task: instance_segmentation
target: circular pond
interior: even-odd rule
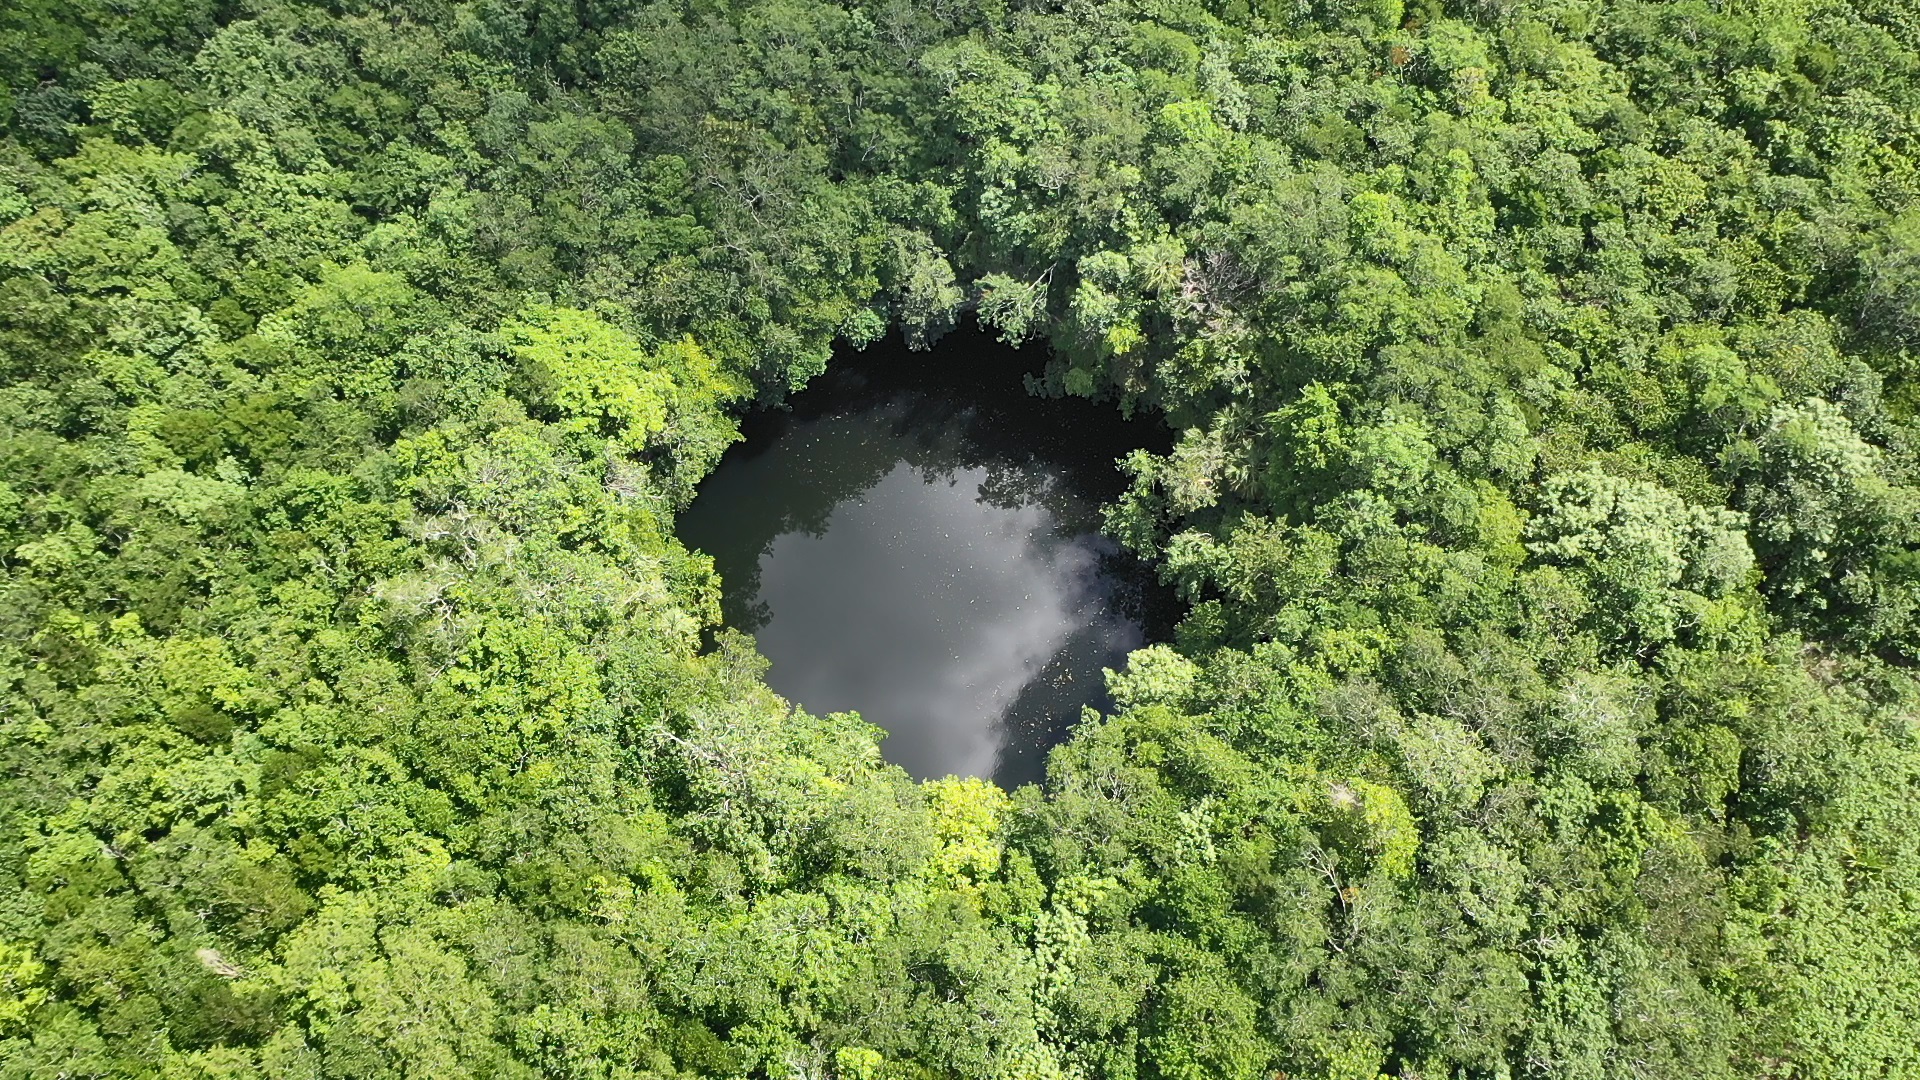
[[[1136,446],[1165,450],[1166,430],[1154,421],[1124,421],[1111,405],[1030,397],[1021,378],[1046,363],[1042,353],[1012,349],[969,328],[950,334],[933,350],[916,354],[891,341],[843,357],[783,409],[758,411],[678,523],[681,539],[716,559],[727,625],[752,633],[771,666],[767,679],[775,690],[813,712],[855,711],[887,732],[883,752],[917,777],[983,775],[1010,787],[1042,778],[1045,754],[1077,721],[1084,706],[1107,707],[1101,668],[1117,666],[1163,625],[1168,600],[1139,565],[1098,533],[1101,504],[1117,496],[1123,482],[1114,460]]]

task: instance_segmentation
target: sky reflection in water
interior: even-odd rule
[[[1142,642],[1138,626],[1114,612],[1098,572],[1099,545],[1088,536],[1062,538],[1050,512],[1038,505],[998,508],[977,497],[986,469],[959,470],[952,480],[927,483],[902,464],[857,499],[839,505],[822,535],[791,533],[779,537],[761,563],[760,597],[772,614],[757,636],[761,650],[772,662],[770,681],[779,691],[815,710],[855,710],[892,733],[884,745],[889,757],[918,776],[993,775],[1005,744],[1020,741],[1023,723],[1064,718],[1008,715],[1018,699],[1061,653],[1090,662],[1078,671],[1052,671],[1053,678],[1081,683]],[[1066,697],[1099,698],[1096,681]]]
[[[1020,388],[1018,354],[968,333],[927,356],[894,351],[843,363],[795,400],[792,412],[758,415],[680,521],[681,538],[714,556],[724,584],[726,623],[754,633],[773,689],[813,712],[852,710],[888,731],[883,752],[916,776],[987,775],[1009,786],[1042,778],[1045,753],[1064,736],[1084,706],[1107,707],[1101,672],[1145,642],[1158,594],[1097,530],[1099,503],[1115,494],[1114,457],[1158,434],[1154,427],[1120,422],[1109,405],[1029,399]],[[961,368],[975,384],[928,377],[950,369],[957,346],[981,361]]]

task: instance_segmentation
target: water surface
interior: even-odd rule
[[[1098,534],[1099,507],[1122,487],[1113,460],[1137,445],[1164,451],[1168,437],[1158,423],[1123,421],[1111,405],[1030,397],[1021,378],[1046,363],[1044,353],[1012,350],[970,329],[952,333],[930,352],[913,354],[892,341],[845,355],[784,409],[749,415],[742,443],[732,448],[679,522],[681,538],[713,556],[722,579],[726,624],[752,633],[771,666],[767,680],[775,690],[813,712],[854,711],[888,732],[882,751],[917,777],[981,775],[1011,786],[1042,778],[1045,752],[1078,720],[1082,706],[1108,707],[1100,668],[1117,666],[1164,624],[1166,599],[1137,564]]]

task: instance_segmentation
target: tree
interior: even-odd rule
[[[1741,501],[1754,520],[1753,535],[1773,593],[1816,618],[1834,608],[1862,640],[1911,652],[1915,629],[1917,550],[1920,543],[1914,524],[1920,512],[1920,491],[1892,482],[1883,451],[1862,439],[1845,415],[1828,401],[1813,399],[1798,405],[1780,404],[1773,409],[1757,437],[1733,450],[1733,463],[1742,477]]]
[[[1597,470],[1555,477],[1546,482],[1546,510],[1528,526],[1529,550],[1536,556],[1582,572],[1598,604],[1592,615],[1602,636],[1627,647],[1650,645],[1674,638],[1684,623],[1702,618],[1705,604],[1740,586],[1753,563],[1740,514],[1690,505],[1657,485],[1613,477]]]

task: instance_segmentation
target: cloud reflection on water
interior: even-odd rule
[[[986,468],[956,469],[949,480],[928,482],[903,462],[863,493],[837,505],[819,533],[792,532],[777,537],[759,563],[759,598],[769,617],[755,635],[772,666],[768,679],[779,691],[815,711],[854,710],[888,730],[887,756],[918,776],[994,775],[1008,740],[1022,734],[1004,722],[1008,710],[1078,635],[1102,655],[1136,646],[1139,632],[1110,612],[1098,570],[1098,542],[1090,536],[1061,536],[1052,514],[1040,505],[994,506],[979,497]]]

